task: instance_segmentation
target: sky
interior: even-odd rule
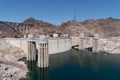
[[[75,15],[77,21],[83,21],[87,19],[98,19],[111,17],[116,18],[120,18],[120,0],[0,0],[0,21],[20,22],[22,22],[26,19],[30,17],[32,17],[36,19],[43,20],[45,22],[47,22],[58,25],[69,20],[73,20]]]

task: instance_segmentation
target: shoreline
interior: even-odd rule
[[[27,65],[22,61],[18,61],[18,60],[14,62],[10,62],[6,60],[7,61],[3,60],[5,61],[1,60],[0,61],[0,80],[19,80],[21,78],[26,78],[27,76],[26,77],[28,70]]]
[[[22,61],[18,61],[19,59],[26,56],[24,52],[19,48],[15,47],[15,46],[1,40],[0,47],[0,80],[18,80],[22,77],[26,77],[27,71],[28,73],[27,65]]]

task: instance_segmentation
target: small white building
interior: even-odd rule
[[[57,38],[58,36],[57,32],[56,34],[55,32],[53,35],[54,38]]]

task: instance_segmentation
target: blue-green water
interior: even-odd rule
[[[49,68],[41,69],[37,67],[37,62],[27,62],[28,68],[30,71],[27,75],[28,79],[20,79],[23,80],[120,80],[120,55],[114,55],[110,54],[102,53],[97,54],[86,51],[81,51],[73,50],[73,49],[69,51],[64,53],[50,55],[49,61],[50,59],[50,64]]]

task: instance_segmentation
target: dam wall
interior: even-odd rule
[[[71,49],[71,47],[75,45],[79,45],[79,40],[80,38],[75,36],[71,36],[71,38],[69,37],[51,38],[48,38],[48,48],[49,54],[53,54],[57,53],[64,52]],[[110,53],[116,53],[120,54],[120,38],[113,38],[107,39],[99,38],[99,43],[100,51],[102,51]],[[27,55],[28,51],[28,39],[26,38],[5,38],[1,39],[4,40],[3,43],[4,41],[9,43],[17,47],[22,49]],[[91,37],[85,37],[85,48],[93,47],[93,38]],[[36,47],[36,49],[38,49],[38,45],[39,39],[35,39]]]
[[[57,38],[48,38],[48,50],[49,54],[52,54],[59,53],[67,51],[71,49],[71,38],[69,37],[61,37]],[[3,40],[6,42],[11,44],[17,47],[22,49],[27,55],[28,51],[28,38],[4,38]],[[36,47],[35,45],[36,49],[38,49],[39,38],[36,39],[32,42],[35,42]]]
[[[71,38],[67,37],[62,37],[64,38],[50,38],[49,37],[48,42],[49,46],[48,44],[49,51],[49,54],[53,54],[67,51],[71,49]]]

